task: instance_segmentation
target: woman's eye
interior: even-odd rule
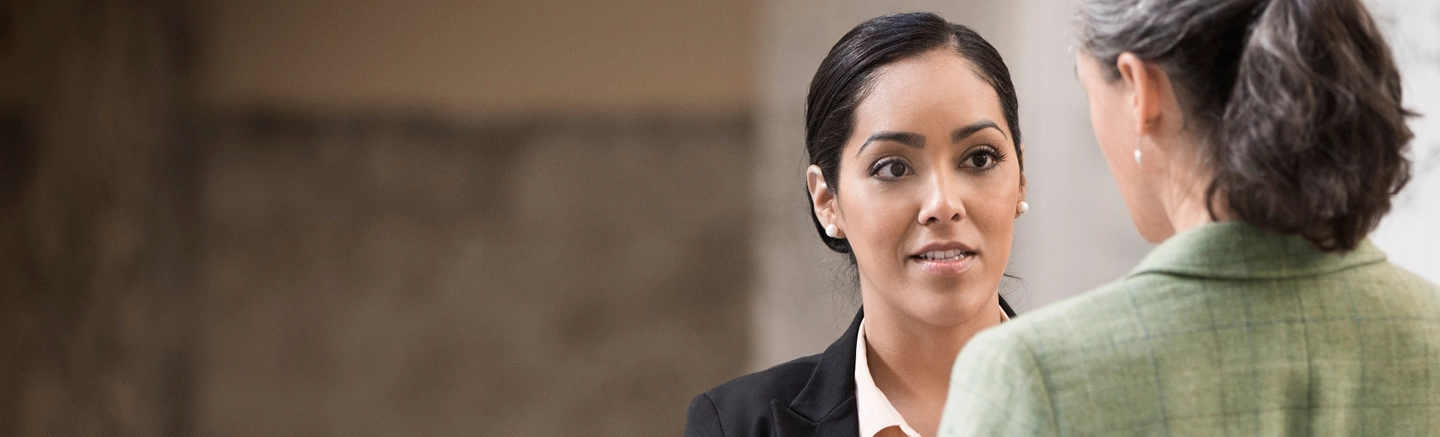
[[[965,166],[983,170],[993,167],[1002,159],[1001,156],[997,156],[995,152],[988,150],[981,150],[965,158],[964,163]]]
[[[898,161],[891,161],[880,166],[875,173],[878,176],[884,178],[896,178],[907,175],[910,171],[910,168],[904,162]]]
[[[990,155],[983,153],[977,153],[979,154],[972,155],[969,159],[972,166],[979,168],[984,168],[990,165],[994,161]]]

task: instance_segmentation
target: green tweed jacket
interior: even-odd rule
[[[1270,234],[1242,222],[1209,224],[1173,236],[1148,255],[1136,269],[1116,283],[1020,317],[977,335],[957,358],[940,429],[943,436],[1222,436],[1226,435],[1357,436],[1440,436],[1440,287],[1386,261],[1385,255],[1367,241],[1344,256],[1317,251],[1301,238]]]

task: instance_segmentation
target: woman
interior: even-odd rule
[[[820,238],[831,249],[848,255],[859,276],[862,310],[848,331],[821,355],[802,358],[731,381],[696,397],[689,407],[686,436],[842,436],[935,435],[953,357],[975,332],[997,324],[1012,314],[996,292],[1008,261],[1014,220],[1026,210],[1016,99],[1006,67],[994,48],[971,30],[927,13],[888,15],[865,22],[846,34],[823,60],[811,84],[806,107],[806,148],[811,163],[806,174],[813,215]]]
[[[978,335],[956,360],[942,427],[944,435],[1436,435],[1440,430],[1440,288],[1393,264],[1365,238],[1390,207],[1390,198],[1407,182],[1409,166],[1403,153],[1409,139],[1397,70],[1373,21],[1359,0],[1088,0],[1082,7],[1077,74],[1089,97],[1093,129],[1141,236],[1159,245],[1133,271],[1117,282]]]

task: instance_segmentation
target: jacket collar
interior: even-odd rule
[[[863,316],[863,309],[858,311],[850,326],[841,337],[822,353],[806,385],[793,401],[786,405],[780,400],[772,400],[771,407],[776,436],[853,435],[858,434],[858,421],[854,401],[856,387],[854,379],[855,353],[859,324]]]
[[[778,399],[771,401],[771,412],[775,429],[773,435],[789,437],[810,436],[858,436],[858,414],[855,403],[856,383],[854,378],[856,361],[855,353],[860,322],[863,318],[863,307],[857,313],[849,327],[842,336],[823,352],[806,385],[793,401],[787,405]],[[1001,308],[1012,319],[1016,315],[1002,296],[999,301]]]
[[[1317,275],[1385,261],[1385,255],[1366,239],[1355,250],[1342,254],[1328,253],[1318,250],[1302,237],[1271,233],[1244,222],[1233,221],[1206,224],[1172,236],[1154,249],[1127,277],[1150,273],[1156,273],[1195,277],[1269,279]]]

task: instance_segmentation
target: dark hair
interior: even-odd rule
[[[1272,232],[1302,236],[1323,251],[1353,250],[1389,210],[1391,198],[1410,180],[1410,164],[1403,154],[1412,135],[1404,120],[1412,114],[1401,106],[1401,81],[1389,49],[1363,5],[1357,0],[1088,0],[1080,10],[1081,37],[1084,50],[1106,68],[1111,81],[1119,78],[1115,60],[1125,51],[1157,64],[1170,76],[1185,113],[1187,127],[1198,133],[1215,175],[1207,188],[1206,201],[1213,218],[1215,205],[1222,202],[1239,219]]]
[[[998,52],[985,40],[972,30],[962,25],[951,23],[932,13],[905,13],[881,16],[860,24],[843,36],[833,47],[821,63],[811,83],[806,104],[806,148],[810,164],[819,166],[830,191],[836,190],[841,151],[854,129],[854,111],[867,92],[875,70],[886,65],[942,48],[952,49],[975,66],[975,72],[995,90],[1015,147],[1017,159],[1023,164],[1020,147],[1020,133],[1018,121],[1018,103],[1008,70]],[[812,201],[812,220],[826,246],[839,253],[851,253],[847,240],[828,237],[815,214]]]

